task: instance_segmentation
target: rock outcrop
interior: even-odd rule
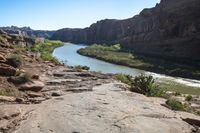
[[[31,91],[38,92],[42,90],[44,88],[45,84],[43,82],[37,81],[32,81],[32,83],[27,83],[20,86],[19,90],[24,91]]]
[[[3,76],[14,76],[16,73],[16,69],[13,67],[9,65],[5,64],[1,63],[3,64],[0,64],[0,75]]]
[[[15,34],[9,34],[6,32],[0,29],[0,47],[4,47],[9,48],[15,46],[13,45],[24,47],[33,45],[35,42],[35,40],[21,35]]]
[[[27,37],[34,38],[46,38],[46,39],[50,38],[55,31],[39,30],[34,30],[29,27],[21,27],[21,28],[14,26],[10,26],[12,27],[0,27],[0,29],[4,30],[5,31],[10,34],[16,34]]]
[[[130,50],[136,53],[156,57],[168,59],[178,61],[183,61],[192,62],[199,65],[200,57],[199,55],[200,51],[200,12],[200,0],[161,0],[160,4],[157,4],[154,8],[148,9],[144,9],[140,14],[135,16],[132,18],[124,20],[108,20],[110,19],[103,20],[91,25],[90,27],[83,29],[61,29],[54,33],[52,39],[60,40],[68,42],[77,43],[83,43],[87,44],[98,43],[105,43],[109,44],[116,43],[121,43],[122,49],[131,51]]]

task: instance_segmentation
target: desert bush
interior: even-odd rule
[[[17,91],[14,89],[0,89],[0,96],[16,96],[17,95]]]
[[[78,65],[73,67],[73,68],[77,70],[89,70],[90,68],[91,67]]]
[[[165,91],[163,91],[155,82],[155,78],[154,80],[153,76],[149,75],[149,76],[142,74],[140,75],[135,77],[132,83],[131,88],[130,90],[134,92],[137,92],[148,96],[159,97],[165,97],[166,95]]]
[[[132,76],[123,74],[117,74],[116,73],[115,78],[118,80],[131,86],[130,89],[130,91],[143,94],[147,96],[158,97],[162,97],[167,98],[169,97],[164,90],[159,87],[159,86],[155,84],[155,79],[151,76],[147,76],[142,74],[138,76],[137,75],[134,79]]]
[[[132,76],[124,74],[117,74],[113,77],[116,77],[114,78],[122,82],[123,83],[130,85],[132,84],[133,78]]]
[[[167,100],[166,103],[167,107],[173,110],[180,111],[186,111],[185,106],[180,102],[175,99],[171,98]]]
[[[6,58],[7,62],[6,60],[7,64],[8,64],[16,68],[21,66],[23,62],[23,59],[20,55],[16,54],[12,54],[10,55]]]
[[[59,64],[59,62],[57,58],[53,57],[50,53],[44,52],[42,53],[41,54],[41,59],[45,61],[50,61],[56,64]]]
[[[39,53],[41,54],[41,59],[45,61],[50,61],[56,64],[59,64],[59,62],[56,58],[52,56],[52,53],[54,49],[63,45],[63,42],[59,41],[45,40],[44,43],[37,43],[32,46],[31,49],[32,52]]]
[[[185,98],[186,101],[190,101],[194,98],[190,95],[189,95]]]
[[[16,54],[20,54],[25,53],[28,49],[25,48],[20,46],[14,46],[14,50],[13,53]]]
[[[10,96],[12,95],[8,92],[4,90],[0,90],[0,96]]]

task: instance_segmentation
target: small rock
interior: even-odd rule
[[[50,68],[51,67],[55,67],[56,66],[52,63],[49,63]]]
[[[76,74],[76,76],[85,77],[96,77],[92,74],[87,72],[81,72],[83,73]]]
[[[16,98],[16,102],[20,103],[24,103],[24,99],[22,98]]]
[[[51,95],[56,97],[57,96],[61,96],[62,94],[62,92],[60,91],[55,91],[54,93],[53,91]]]
[[[65,73],[61,72],[57,72],[53,73],[53,76],[57,77],[61,77],[65,76]]]
[[[80,79],[55,79],[53,80],[47,81],[47,84],[52,85],[59,84],[63,84],[67,82],[73,82],[74,83],[83,81]]]
[[[0,102],[14,102],[16,99],[14,97],[4,96],[0,96]]]
[[[6,60],[3,55],[0,55],[0,62],[6,62]]]
[[[93,89],[88,87],[81,87],[77,88],[69,88],[64,91],[77,93],[82,92],[93,91]]]
[[[36,74],[32,76],[32,78],[38,80],[39,79],[39,75],[37,74]]]
[[[184,121],[188,123],[189,124],[195,126],[193,125],[200,127],[200,120],[196,119],[187,118],[185,119],[181,119]]]
[[[197,109],[200,109],[200,105],[198,104],[192,103],[190,106]]]
[[[37,104],[41,103],[41,102],[46,100],[46,99],[42,97],[39,97],[35,98],[29,98],[28,100],[32,103]]]
[[[0,64],[0,75],[5,76],[14,76],[16,73],[16,69],[13,67],[6,64],[2,64],[4,63]]]
[[[8,82],[11,82],[15,84],[22,84],[28,81],[26,79],[24,76],[15,76],[17,77],[12,77],[8,78]]]
[[[26,71],[22,69],[18,70],[21,72],[19,73],[26,73]]]
[[[41,93],[29,92],[28,91],[27,95],[32,98],[39,97],[43,97],[43,94]]]
[[[32,91],[37,92],[41,91],[44,87],[45,86],[44,83],[43,83],[39,81],[32,81],[34,82],[24,84],[20,86],[19,90],[24,91]]]

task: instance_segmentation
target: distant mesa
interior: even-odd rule
[[[27,37],[36,38],[44,38],[48,39],[53,35],[55,31],[38,30],[34,30],[29,27],[21,27],[21,28],[16,26],[13,26],[9,27],[0,27],[0,29],[1,29],[10,34],[16,34]]]

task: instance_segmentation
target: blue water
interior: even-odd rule
[[[77,51],[78,49],[86,47],[87,46],[81,45],[77,45],[69,43],[66,43],[64,46],[57,48],[54,50],[53,55],[54,56],[61,62],[65,63],[66,65],[71,66],[81,65],[90,67],[91,72],[92,71],[95,71],[105,73],[121,73],[133,75],[138,75],[145,72],[145,71],[137,69],[127,67],[119,65],[117,65],[106,62],[96,59],[84,56],[81,55],[77,53]]]

